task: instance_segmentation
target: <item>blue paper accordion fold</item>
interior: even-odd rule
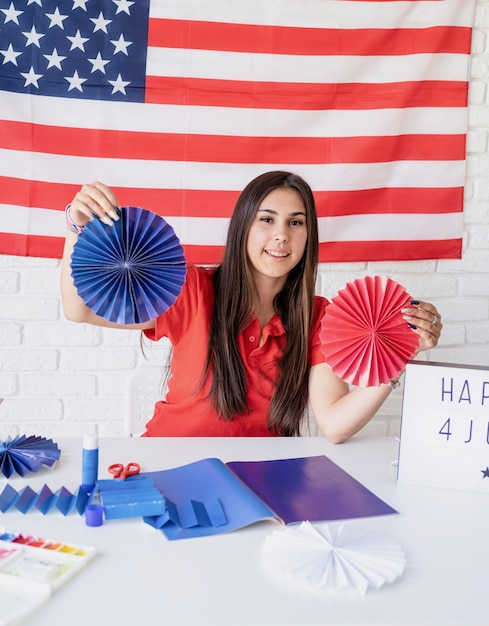
[[[24,514],[35,509],[44,515],[52,511],[57,511],[66,516],[74,511],[81,515],[85,512],[85,509],[92,496],[80,487],[73,493],[64,486],[54,492],[45,484],[37,493],[28,485],[18,491],[8,483],[0,494],[0,513],[4,513],[11,509],[15,509]]]
[[[95,218],[85,226],[74,247],[71,262],[71,269],[75,287],[85,304],[96,313],[109,321],[122,324],[141,323],[154,319],[164,312],[173,304],[180,293],[186,277],[186,267],[183,249],[173,229],[163,218],[152,212],[139,207],[121,207],[119,211],[120,218],[111,227]]]
[[[126,480],[98,480],[95,491],[87,492],[81,485],[73,492],[64,486],[55,491],[51,490],[46,484],[37,492],[28,485],[17,491],[12,485],[7,484],[0,493],[0,514],[15,509],[24,514],[34,510],[44,514],[57,511],[66,516],[73,512],[83,515],[86,511],[86,507],[94,502],[95,498],[99,497],[103,508],[105,520],[132,517],[161,516],[167,509],[166,500],[150,479],[140,475]]]
[[[0,441],[0,469],[2,473],[6,478],[10,478],[14,474],[18,474],[24,476],[31,472],[37,472],[45,466],[52,467],[60,456],[60,451],[57,444],[50,439],[46,439],[42,437],[33,435],[29,436],[23,435],[13,437],[9,437],[4,441]]]

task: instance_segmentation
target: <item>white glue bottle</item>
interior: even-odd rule
[[[99,457],[98,436],[97,429],[94,434],[86,434],[83,438],[82,463],[82,487],[87,493],[91,493],[95,488],[98,477],[98,461]]]

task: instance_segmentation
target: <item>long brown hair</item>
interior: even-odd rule
[[[249,323],[253,312],[254,288],[251,265],[247,252],[247,241],[249,231],[259,206],[266,196],[275,189],[285,187],[296,190],[302,199],[306,212],[307,238],[306,247],[302,258],[289,274],[282,290],[275,298],[274,307],[286,330],[286,345],[278,364],[279,375],[268,411],[268,427],[273,432],[289,436],[298,435],[301,422],[306,412],[308,399],[308,347],[314,307],[314,297],[318,258],[318,232],[316,208],[312,192],[308,184],[299,176],[286,171],[272,171],[261,175],[252,180],[240,194],[230,221],[223,261],[214,274],[215,301],[211,329],[208,355],[204,379],[213,371],[210,392],[210,398],[217,412],[223,419],[230,420],[250,413],[246,402],[247,384],[245,368],[237,347],[237,336]]]

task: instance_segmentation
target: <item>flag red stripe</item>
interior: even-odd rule
[[[113,186],[113,189],[122,205],[143,207],[161,215],[182,215],[196,217],[228,217],[232,211],[239,195],[239,191],[225,190],[154,189],[150,188],[122,188]],[[65,184],[26,180],[20,178],[0,177],[0,204],[19,206],[31,206],[62,211],[80,189],[80,185]]]
[[[337,84],[242,81],[177,77],[164,77],[146,76],[146,102],[152,104],[160,104],[294,110],[365,110],[391,108],[426,107],[463,107],[467,106],[468,81],[409,81],[394,83],[349,83]]]
[[[220,162],[237,163],[260,163],[265,158],[270,163],[358,163],[385,162],[399,160],[463,160],[465,156],[465,135],[408,135],[377,137],[261,137],[202,135],[164,134],[69,128],[4,121],[0,121],[0,147],[13,150],[108,158],[122,158],[129,153],[132,159],[144,159],[166,161]]]
[[[334,29],[259,25],[153,18],[149,22],[148,45],[154,47],[272,54],[309,55],[383,56],[428,53],[454,53],[466,54],[470,49],[471,29],[467,27],[449,26],[439,26],[415,29],[397,29],[393,37],[386,37],[386,30],[381,28],[349,29]]]
[[[0,246],[1,254],[19,256],[26,256],[46,258],[61,258],[63,250],[64,238],[56,237],[28,235],[22,235],[0,232]]]
[[[40,181],[0,176],[0,204],[4,204],[18,206],[44,208],[58,210],[63,210],[81,186],[77,184],[49,183]]]
[[[450,240],[382,241],[370,241],[364,242],[360,241],[350,242],[325,242],[320,244],[320,262],[328,263],[337,262],[340,258],[346,262],[379,261],[433,259],[450,259],[461,258],[462,248],[461,239],[452,239]]]
[[[416,188],[391,188],[367,190],[341,191],[314,191],[319,217],[343,216],[368,213],[374,216],[378,214],[440,214],[461,212],[464,192],[463,187],[422,189]],[[140,206],[164,216],[215,217],[230,217],[240,191],[169,189],[139,189],[113,187],[121,205]],[[0,204],[19,206],[32,206],[62,211],[79,189],[79,185],[51,183],[4,177],[0,177]]]
[[[319,214],[322,217],[327,217],[343,216],[368,213],[372,216],[386,214],[438,214],[461,213],[464,194],[464,187],[454,187],[450,188],[389,188],[346,191],[324,191],[314,192]]]
[[[355,242],[325,243],[320,244],[320,262],[326,263],[335,262],[340,258],[345,262],[372,261],[413,260],[423,259],[461,258],[461,241],[457,239],[436,241]],[[27,235],[16,235],[0,233],[0,247],[2,254],[18,256],[29,256],[45,258],[61,258],[65,238]],[[208,264],[213,265],[221,260],[223,248],[218,246],[184,246],[187,263]]]

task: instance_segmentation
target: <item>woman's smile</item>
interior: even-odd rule
[[[280,259],[286,258],[290,255],[289,254],[288,252],[273,250],[265,250],[266,253],[275,258]]]

